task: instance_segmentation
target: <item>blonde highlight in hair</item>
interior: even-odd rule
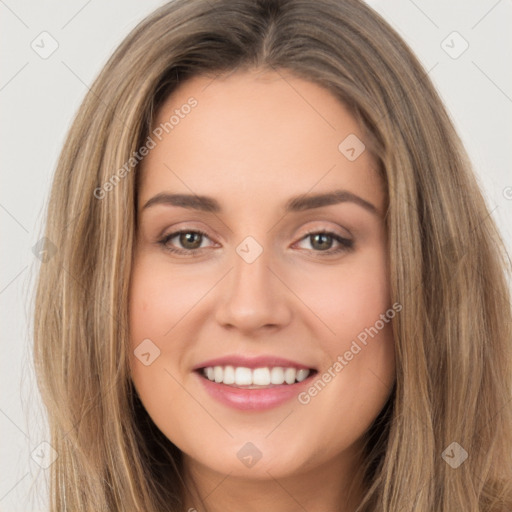
[[[287,72],[325,87],[343,102],[366,130],[386,184],[389,205],[386,218],[389,241],[391,300],[404,308],[393,320],[397,375],[392,396],[366,436],[365,496],[357,512],[512,511],[512,345],[510,295],[506,279],[508,264],[502,242],[482,196],[461,143],[429,78],[407,46],[382,18],[359,0],[174,0],[155,11],[129,34],[97,77],[76,116],[59,159],[49,201],[46,235],[59,250],[40,270],[35,307],[34,355],[39,386],[48,412],[51,442],[59,457],[51,467],[51,511],[178,511],[183,508],[181,453],[154,425],[137,397],[129,376],[128,296],[136,227],[137,165],[100,199],[95,194],[133,155],[147,138],[160,105],[179,84],[196,75],[217,75],[250,68]],[[442,452],[455,441],[469,453],[468,460],[455,470],[442,459]]]

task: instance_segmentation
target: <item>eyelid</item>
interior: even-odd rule
[[[215,242],[215,239],[222,240],[223,237],[215,235],[215,237],[211,237],[209,228],[200,227],[196,225],[185,222],[181,222],[173,225],[162,230],[160,235],[157,236],[157,240],[168,239],[171,235],[174,236],[184,232],[188,233],[192,232],[195,233],[199,233],[213,242]]]
[[[342,252],[352,250],[354,247],[354,242],[353,238],[348,238],[332,230],[319,228],[321,229],[313,229],[309,231],[296,241],[293,245],[296,245],[306,240],[313,235],[323,234],[330,237],[341,246],[336,249],[329,249],[325,251],[321,251],[307,250],[323,257],[334,256]]]
[[[215,243],[211,238],[208,233],[200,229],[192,228],[180,228],[172,231],[158,238],[157,243],[161,244],[164,248],[170,252],[192,256],[201,252],[208,247],[202,247],[195,249],[185,249],[177,247],[169,248],[168,245],[169,241],[183,233],[192,233],[201,235],[204,238],[206,238]]]
[[[348,238],[340,234],[332,228],[320,227],[318,228],[311,228],[293,243],[291,247],[295,246],[306,240],[311,236],[323,234],[331,238],[334,242],[338,244],[337,248],[330,248],[326,250],[300,249],[315,254],[315,257],[325,258],[336,256],[343,252],[347,252],[354,249],[354,241],[352,237]],[[185,233],[193,233],[199,235],[212,241],[214,245],[217,243],[206,231],[199,228],[186,226],[182,227],[177,227],[170,232],[158,238],[157,243],[163,247],[168,252],[186,257],[190,257],[201,256],[208,247],[202,247],[191,249],[187,249],[168,245],[173,238]]]

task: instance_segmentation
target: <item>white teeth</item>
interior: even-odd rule
[[[223,376],[224,370],[223,372],[223,367],[219,366],[215,366],[214,369],[214,378],[215,382],[219,383],[223,381]]]
[[[310,374],[310,370],[306,369],[298,369],[290,367],[286,368],[280,367],[264,367],[253,369],[242,367],[224,366],[207,367],[203,369],[203,374],[208,380],[227,385],[238,386],[258,386],[281,385],[285,383],[289,385],[305,380]]]
[[[253,370],[252,380],[252,384],[255,385],[265,386],[270,384],[270,372],[268,368],[258,368]]]
[[[237,367],[235,370],[235,384],[238,386],[247,385],[251,385],[252,383],[252,372],[249,368],[241,367]]]
[[[271,371],[270,376],[272,384],[279,385],[283,384],[285,380],[284,375],[284,369],[281,367],[275,367],[271,369]]]
[[[223,383],[226,384],[230,385],[235,383],[235,371],[233,366],[226,366],[224,369]]]
[[[299,369],[298,371],[297,369],[296,380],[299,382],[301,382],[307,378],[310,372],[308,371],[310,370],[303,369]]]
[[[284,374],[285,382],[288,384],[292,384],[295,382],[296,372],[295,368],[286,368],[284,372]]]

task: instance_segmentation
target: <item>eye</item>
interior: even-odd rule
[[[174,253],[188,255],[192,255],[205,247],[202,247],[202,242],[204,237],[208,238],[207,234],[199,230],[181,230],[166,235],[157,242],[161,245],[168,251]],[[173,246],[171,243],[175,237],[181,246],[181,248]]]
[[[345,238],[333,232],[322,230],[308,233],[301,241],[309,240],[314,252],[323,253],[326,255],[331,255],[348,251],[353,249],[353,240]],[[338,247],[332,250],[333,242],[337,242]]]
[[[166,235],[157,242],[164,247],[166,251],[177,254],[193,256],[200,252],[206,247],[202,245],[204,238],[209,238],[205,232],[198,230],[179,230]],[[309,239],[313,251],[323,256],[328,256],[348,251],[353,249],[353,241],[343,237],[333,232],[324,230],[307,233],[299,242],[299,243]],[[332,248],[334,243],[338,244],[337,248]],[[176,247],[174,243],[178,243],[181,247]],[[174,238],[177,241],[173,242]]]

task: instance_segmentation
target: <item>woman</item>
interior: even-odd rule
[[[36,307],[35,354],[41,391],[50,417],[51,443],[59,455],[52,467],[52,510],[195,510],[491,511],[512,510],[512,447],[510,298],[506,283],[504,251],[461,144],[430,81],[406,45],[378,15],[360,1],[177,1],[164,5],[134,29],[110,59],[80,109],[64,146],[51,194],[46,235],[60,250],[41,270]]]

